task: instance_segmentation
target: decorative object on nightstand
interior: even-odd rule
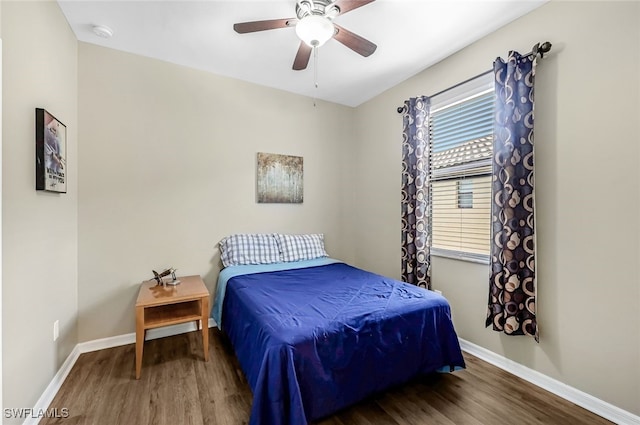
[[[204,360],[208,361],[209,354],[208,350],[209,338],[208,328],[209,306],[209,293],[201,277],[197,275],[180,277],[181,285],[168,287],[156,284],[151,280],[142,283],[139,292],[135,307],[136,311],[136,379],[140,379],[143,354],[143,348],[146,330],[183,323],[195,322],[198,330],[201,324]]]
[[[166,286],[167,285],[176,285],[180,283],[180,280],[177,279],[175,273],[176,269],[172,267],[159,273],[154,270],[152,270],[154,277],[158,285]],[[168,276],[171,275],[171,280],[165,280],[164,277]]]

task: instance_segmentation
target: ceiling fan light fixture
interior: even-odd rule
[[[301,40],[311,47],[320,47],[333,37],[335,30],[333,23],[327,17],[316,15],[308,15],[301,19],[296,26],[296,33]]]

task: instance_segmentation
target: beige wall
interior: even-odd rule
[[[640,161],[638,137],[640,53],[640,2],[573,2],[553,1],[357,108],[355,155],[358,159],[353,202],[353,240],[358,242],[357,265],[399,278],[401,118],[394,110],[408,97],[436,92],[489,69],[494,58],[511,50],[528,51],[535,42],[548,40],[553,43],[553,53],[540,63],[537,74],[536,101],[536,134],[539,322],[541,337],[539,344],[526,337],[508,337],[484,328],[488,287],[488,266],[441,258],[433,258],[433,284],[451,301],[458,336],[634,413],[640,415],[640,280],[637,273],[640,206]]]
[[[217,242],[226,235],[237,232],[324,232],[329,254],[344,259],[349,252],[342,246],[343,198],[345,151],[352,138],[352,109],[323,102],[314,107],[311,99],[81,42],[79,48],[80,193],[79,206],[79,337],[82,341],[134,332],[134,304],[140,281],[151,278],[151,270],[172,266],[178,268],[178,274],[201,274],[212,292],[220,266]],[[304,156],[304,204],[256,204],[256,157],[257,151]]]
[[[56,2],[2,2],[3,85],[2,219],[3,345],[3,404],[5,408],[27,408],[33,406],[77,342],[77,184],[78,180],[77,105],[77,42]],[[36,193],[34,164],[35,152],[35,107],[46,108],[67,126],[68,194]],[[54,320],[60,320],[60,338],[55,342],[51,339]],[[4,423],[22,423],[8,420]]]

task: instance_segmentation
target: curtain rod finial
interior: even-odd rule
[[[541,54],[543,53],[547,53],[551,50],[552,44],[549,42],[547,41],[541,44],[540,49]]]
[[[537,56],[538,54],[542,59],[544,56],[544,54],[548,53],[551,49],[552,44],[547,41],[542,43],[537,43],[533,46],[532,50],[532,54]]]

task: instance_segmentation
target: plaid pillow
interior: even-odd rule
[[[275,238],[269,234],[235,234],[225,238],[219,243],[221,252],[221,259],[224,266],[227,267],[233,265],[262,264],[278,263],[283,261],[280,252],[278,244]]]
[[[287,262],[314,259],[321,257],[327,257],[328,255],[325,250],[324,245],[324,234],[318,234],[289,235],[279,234],[275,234],[282,256],[283,261]]]

